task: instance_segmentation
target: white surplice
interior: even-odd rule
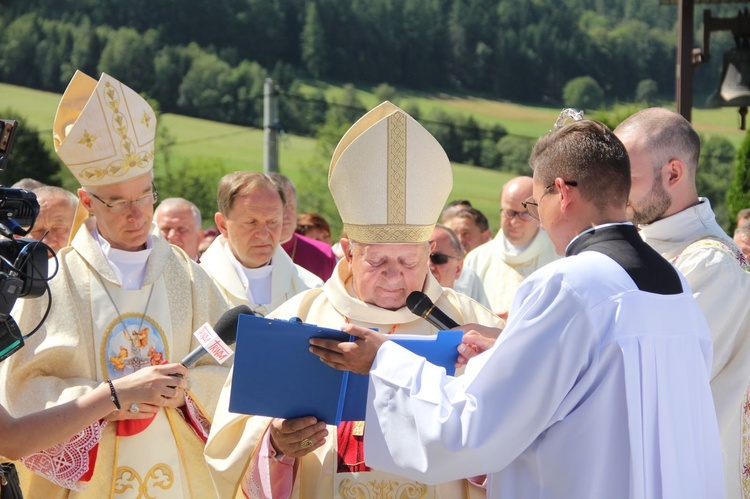
[[[371,466],[430,483],[487,473],[489,498],[569,499],[574,498],[715,498],[723,496],[718,430],[708,382],[712,352],[707,324],[684,282],[682,294],[658,295],[639,291],[627,273],[616,262],[600,253],[586,252],[551,263],[530,276],[519,288],[506,329],[494,347],[469,362],[464,376],[452,379],[431,364],[388,341],[379,350],[371,374],[365,436],[365,459]]]

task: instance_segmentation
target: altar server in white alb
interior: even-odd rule
[[[157,197],[152,174],[156,117],[147,102],[130,88],[104,73],[98,81],[77,71],[58,106],[53,129],[56,152],[83,186],[78,191],[80,205],[93,216],[73,230],[73,242],[59,252],[60,271],[51,282],[51,309],[42,327],[19,353],[0,364],[0,399],[12,414],[20,415],[55,406],[89,393],[108,379],[118,379],[148,366],[178,361],[200,345],[192,333],[206,322],[213,324],[228,307],[215,285],[189,256],[152,232],[153,205]],[[180,389],[160,405],[134,404],[123,407],[113,395],[112,413],[64,444],[24,458],[24,466],[35,473],[24,476],[24,494],[31,498],[209,498],[215,496],[202,455],[218,393],[229,370],[205,359],[205,364],[190,370],[188,390]],[[28,332],[42,320],[48,307],[45,299],[25,300],[17,317],[22,330]]]
[[[340,212],[348,238],[341,240],[345,255],[323,288],[304,291],[275,310],[270,317],[286,319],[296,316],[309,323],[338,329],[348,322],[394,334],[436,334],[436,328],[404,306],[409,293],[420,290],[458,323],[481,322],[499,327],[504,322],[472,299],[440,286],[428,269],[428,256],[435,247],[429,243],[433,228],[452,186],[451,166],[443,149],[429,132],[395,105],[386,101],[362,117],[342,138],[333,155],[329,173],[329,187]],[[230,376],[222,393],[205,453],[220,498],[328,499],[335,498],[426,498],[477,499],[485,497],[482,476],[473,480],[437,480],[435,486],[401,476],[400,470],[382,470],[364,461],[363,421],[345,421],[334,427],[309,417],[283,420],[228,412],[231,383],[249,381]],[[253,383],[273,384],[273,380],[249,380]]]
[[[535,272],[521,285],[512,306],[508,325],[494,345],[469,361],[464,375],[455,379],[376,332],[352,325],[343,329],[360,337],[354,344],[315,340],[316,350],[332,366],[370,374],[369,400],[365,430],[365,460],[369,465],[430,483],[487,473],[489,498],[569,499],[574,498],[720,498],[724,496],[718,428],[709,385],[712,350],[708,328],[685,280],[671,265],[641,240],[634,225],[625,222],[630,180],[629,159],[621,142],[602,124],[589,120],[571,123],[539,139],[529,160],[534,170],[533,196],[525,202],[530,213],[539,217],[559,253],[567,255]]]

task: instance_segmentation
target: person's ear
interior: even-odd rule
[[[459,279],[460,275],[461,275],[464,262],[463,258],[462,260],[461,258],[457,267],[455,277],[456,280]]]
[[[351,265],[352,261],[352,255],[351,250],[353,249],[350,240],[347,238],[341,238],[340,242],[343,254],[348,264]]]
[[[214,218],[216,226],[220,232],[223,237],[227,238],[227,223],[226,218],[224,214],[220,212],[216,212]]]
[[[560,208],[563,212],[568,210],[573,202],[575,197],[577,194],[577,189],[565,183],[565,181],[561,178],[555,178],[555,186],[558,191],[558,195],[560,198]]]
[[[92,198],[87,191],[86,192],[83,188],[79,188],[77,192],[81,205],[85,208],[88,213],[93,215],[94,214],[92,206]]]
[[[667,182],[668,187],[673,187],[677,184],[682,180],[686,173],[686,169],[684,163],[680,160],[675,158],[669,161],[668,165],[665,165]],[[663,173],[664,175],[664,168]]]

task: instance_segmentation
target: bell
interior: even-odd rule
[[[750,50],[743,48],[730,50],[724,53],[724,64],[721,82],[718,90],[709,96],[706,102],[706,107],[712,108],[725,107],[739,107],[741,122],[740,129],[745,130],[745,117],[747,113],[747,108],[750,104]]]
[[[721,82],[718,90],[707,99],[706,106],[714,108],[721,107],[739,107],[750,106],[750,50],[746,49],[732,49],[724,53],[724,64]]]

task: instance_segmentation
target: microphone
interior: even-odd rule
[[[213,329],[221,339],[228,345],[234,344],[236,340],[238,322],[240,314],[257,315],[246,305],[239,305],[225,312],[217,321]],[[184,358],[180,363],[188,368],[193,367],[202,357],[208,353],[202,346],[199,346]]]
[[[420,291],[414,291],[406,298],[406,304],[411,312],[423,318],[440,330],[448,330],[461,326],[438,308],[426,294]]]

